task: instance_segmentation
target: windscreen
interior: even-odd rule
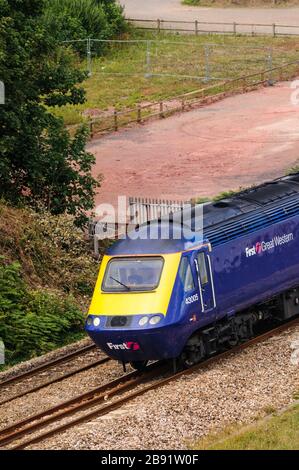
[[[114,258],[108,263],[102,285],[102,290],[106,292],[116,292],[139,291],[146,291],[155,289],[159,283],[163,266],[163,258],[159,257],[134,257],[130,258]]]

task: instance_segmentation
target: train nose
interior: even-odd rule
[[[162,315],[154,314],[156,315],[143,315],[131,317],[129,325],[126,323],[124,327],[111,325],[115,323],[110,318],[91,315],[86,319],[86,331],[99,348],[105,352],[110,357],[119,361],[129,362],[173,358],[173,352],[175,347],[180,348],[181,339],[183,335],[179,334],[178,329],[173,326],[169,326],[163,319]]]
[[[92,339],[99,347],[102,350],[110,357],[119,361],[126,362],[136,361],[148,359],[145,356],[146,347],[134,333],[130,333],[126,332],[126,334],[121,334],[115,331],[108,333],[107,332],[93,329],[94,330],[87,330],[89,335]]]

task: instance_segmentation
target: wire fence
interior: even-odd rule
[[[196,41],[175,41],[138,39],[132,40],[101,40],[90,38],[86,39],[65,41],[66,45],[80,44],[86,55],[86,61],[78,60],[78,66],[87,70],[92,79],[93,93],[96,94],[105,81],[116,88],[121,101],[126,92],[126,86],[130,89],[140,82],[147,88],[147,81],[153,80],[153,86],[159,84],[158,89],[169,89],[168,95],[163,90],[163,99],[153,99],[149,102],[141,99],[139,104],[133,107],[129,104],[125,107],[114,103],[101,111],[85,113],[84,120],[89,123],[91,134],[114,130],[134,122],[140,123],[148,119],[156,117],[162,118],[177,111],[183,111],[195,105],[203,104],[207,101],[232,92],[241,91],[260,84],[273,84],[275,80],[290,79],[298,74],[298,55],[296,49],[276,48],[265,46],[212,43]],[[183,86],[177,87],[177,80],[182,80]],[[77,125],[69,126],[70,130],[77,129]],[[184,93],[187,89],[195,91]],[[133,77],[126,80],[123,76]],[[174,93],[170,90],[181,90]],[[111,76],[119,77],[114,80]]]
[[[211,34],[246,35],[256,36],[257,35],[270,35],[274,37],[279,36],[295,36],[299,35],[299,25],[285,25],[274,23],[270,24],[225,22],[204,22],[196,20],[192,21],[155,19],[136,19],[132,18],[126,20],[136,28],[150,31],[154,31],[158,33],[165,32],[171,32],[187,34],[193,34],[197,35],[210,33]]]
[[[102,40],[90,38],[82,40],[71,40],[63,42],[67,45],[79,44],[84,46],[86,58],[85,62],[80,64],[81,68],[86,68],[89,76],[99,74],[106,76],[117,75],[122,76],[127,75],[142,76],[149,79],[157,77],[170,77],[208,82],[214,80],[228,80],[234,78],[238,75],[271,68],[286,61],[285,52],[271,47],[235,45],[208,43],[203,44],[184,41],[144,40]]]
[[[216,83],[212,85],[203,87],[193,91],[144,105],[138,105],[133,108],[122,111],[114,110],[103,117],[90,120],[89,123],[91,135],[98,133],[109,131],[116,131],[121,127],[134,123],[141,123],[153,118],[163,118],[177,112],[183,112],[202,105],[206,105],[223,98],[234,93],[245,92],[262,85],[267,86],[272,85],[277,81],[294,78],[299,75],[299,60],[292,62],[269,69],[246,75],[240,76],[232,80],[228,80]]]

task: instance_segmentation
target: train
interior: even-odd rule
[[[130,232],[109,247],[102,259],[97,281],[85,324],[85,329],[93,341],[111,358],[141,371],[149,361],[170,360],[182,367],[189,367],[222,350],[236,345],[251,338],[259,324],[271,320],[281,322],[299,314],[299,173],[294,173],[239,192],[219,200],[201,205],[201,220],[198,225],[198,205],[177,212],[167,219],[162,217],[141,225],[135,229],[133,238]],[[154,227],[156,236],[150,236]],[[163,235],[168,229],[168,238]]]

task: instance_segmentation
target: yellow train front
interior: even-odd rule
[[[176,358],[180,355],[188,339],[198,326],[199,312],[199,288],[194,282],[192,271],[194,251],[193,247],[198,246],[199,242],[193,233],[192,240],[183,238],[178,232],[182,229],[173,225],[170,238],[164,240],[161,234],[155,239],[151,239],[148,225],[139,230],[137,239],[126,238],[118,241],[108,250],[102,261],[92,301],[86,321],[86,330],[92,339],[108,356],[125,364],[129,363],[138,370],[149,360],[156,360]],[[159,223],[159,230],[163,229]]]

